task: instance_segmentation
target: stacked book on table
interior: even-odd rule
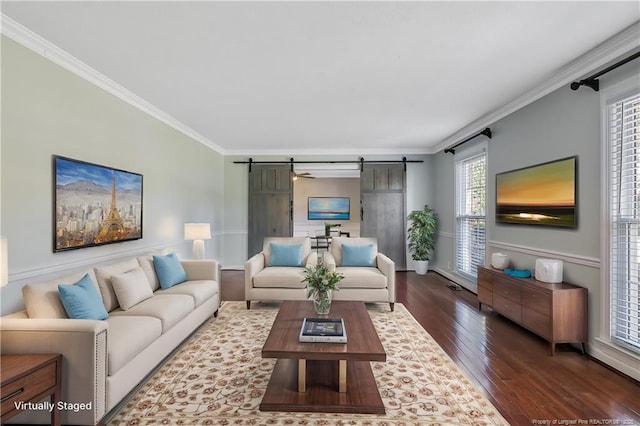
[[[299,339],[300,342],[315,342],[338,343],[347,343],[347,336],[343,318],[304,318],[301,329]]]

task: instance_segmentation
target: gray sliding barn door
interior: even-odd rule
[[[403,164],[364,164],[361,174],[361,221],[360,236],[365,237],[375,237],[378,241],[378,250],[392,259],[396,265],[396,269],[406,269],[406,210],[405,206],[406,188],[405,170]]]
[[[249,174],[248,255],[250,257],[262,250],[264,237],[282,236],[287,237],[292,236],[293,228],[293,221],[292,214],[293,200],[292,183],[290,173],[290,166],[284,165],[252,165]]]

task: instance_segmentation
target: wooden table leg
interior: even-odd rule
[[[303,393],[307,392],[306,391],[306,360],[304,359],[299,359],[298,362],[298,392]]]
[[[345,360],[339,360],[339,392],[344,393],[347,391],[347,361]]]

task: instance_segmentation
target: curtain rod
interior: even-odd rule
[[[577,82],[575,81],[570,84],[570,88],[575,91],[579,89],[582,86],[586,86],[591,88],[595,91],[599,91],[599,82],[598,77],[599,77],[629,62],[639,57],[640,57],[640,52],[638,52],[622,60],[599,72],[591,76],[581,80]]]
[[[492,133],[491,129],[488,127],[481,131],[476,134],[471,136],[464,140],[456,144],[451,147],[444,150],[445,153],[448,153],[455,154],[455,148],[465,143],[478,136],[482,135],[487,136],[490,140],[492,137]]]
[[[303,160],[295,160],[291,157],[289,161],[255,161],[251,158],[247,161],[234,161],[233,164],[249,164],[249,171],[251,171],[251,166],[254,164],[289,164],[293,170],[293,164],[360,164],[360,171],[363,171],[364,164],[404,164],[404,169],[406,172],[406,163],[423,163],[423,160],[407,160],[405,156],[400,160],[365,160],[362,156],[357,160],[325,160],[321,161]]]

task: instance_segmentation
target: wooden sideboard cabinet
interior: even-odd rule
[[[478,292],[479,310],[483,304],[490,306],[494,311],[513,321],[550,342],[551,354],[554,355],[556,343],[581,343],[584,353],[584,344],[588,339],[588,328],[587,305],[588,289],[567,283],[550,284],[538,281],[532,278],[523,279],[506,275],[503,271],[486,267],[478,267]]]

